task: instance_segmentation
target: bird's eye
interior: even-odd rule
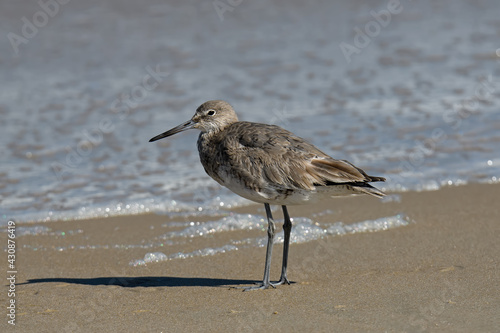
[[[212,116],[216,114],[216,111],[211,109],[212,110],[210,110],[206,113],[210,116]]]

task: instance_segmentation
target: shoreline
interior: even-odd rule
[[[148,215],[169,217],[169,214],[174,214],[174,219],[179,216],[177,214],[191,216],[199,212],[185,210],[171,211],[155,211],[150,208],[146,208],[146,210],[137,212],[130,212],[112,213],[100,216],[74,216],[68,217],[64,215],[55,216],[39,218],[35,219],[20,220],[17,218],[9,218],[5,217],[6,221],[12,220],[21,226],[26,226],[36,224],[67,222],[98,220],[106,220],[110,218],[115,218],[139,216],[150,216]],[[459,188],[464,186],[487,185],[500,185],[500,181],[484,180],[483,181],[471,183],[462,183],[450,185],[440,185],[437,190],[431,186],[423,189],[408,189],[395,191],[384,189],[383,191],[388,195],[395,195],[399,196],[405,193],[420,193],[433,192],[445,189]],[[222,210],[219,212],[228,212],[228,213],[248,207],[252,207],[258,205],[245,199],[249,204],[238,205],[227,210]],[[96,207],[91,208],[97,210],[104,210],[110,207],[104,206]],[[291,207],[304,207],[312,205],[310,204],[304,204],[306,205],[290,206]],[[336,197],[335,200],[341,199],[346,197]],[[312,206],[318,206],[315,202]]]

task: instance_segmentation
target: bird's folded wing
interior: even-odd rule
[[[340,183],[363,182],[367,182],[371,180],[364,171],[356,167],[350,163],[344,160],[338,160],[331,158],[312,158],[306,166],[306,169],[309,174],[316,179],[316,184],[320,185],[324,185],[328,183]]]
[[[239,150],[245,154],[228,154],[232,156],[239,156],[231,164],[240,170],[245,169],[249,177],[285,189],[297,189],[312,190],[318,185],[329,185],[336,183],[367,182],[372,180],[364,172],[347,161],[333,159],[306,141],[277,126],[259,124],[258,131],[239,135],[238,142],[228,143],[227,148]],[[238,133],[245,133],[243,130]]]

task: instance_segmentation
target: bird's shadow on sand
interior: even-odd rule
[[[143,287],[225,287],[229,288],[241,285],[250,285],[260,282],[255,280],[240,280],[226,279],[204,278],[180,277],[150,277],[106,277],[84,278],[50,278],[30,279],[25,282],[19,283],[16,285],[24,285],[42,283],[64,283],[96,286],[100,285],[119,286],[128,288]]]

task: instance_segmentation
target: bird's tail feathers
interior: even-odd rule
[[[361,193],[367,194],[380,198],[384,197],[386,194],[380,190],[368,184],[365,183],[361,185],[352,185],[352,188]]]

